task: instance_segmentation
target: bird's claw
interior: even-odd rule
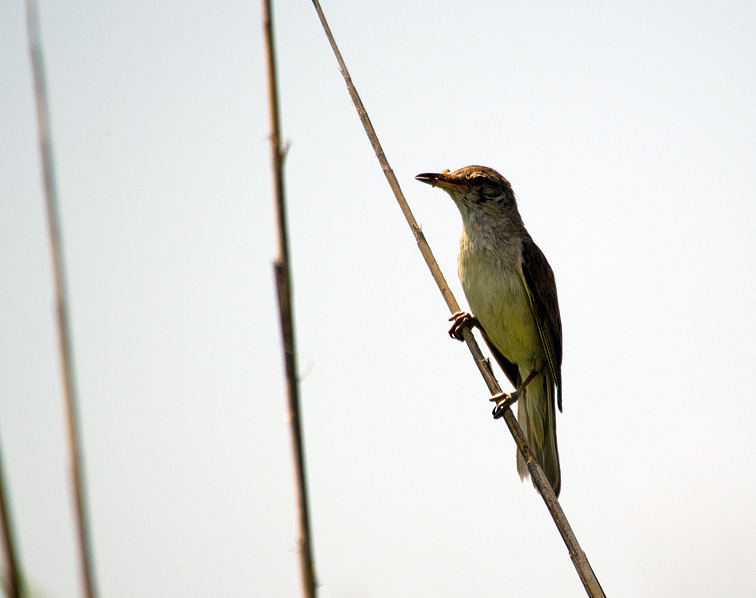
[[[451,338],[461,341],[463,341],[462,328],[467,327],[471,329],[479,324],[475,316],[468,312],[460,311],[452,315],[448,320],[454,322],[448,332]]]
[[[516,391],[510,394],[500,393],[491,397],[490,400],[496,402],[496,406],[492,412],[494,419],[498,419],[503,417],[505,411],[519,399],[519,391]]]

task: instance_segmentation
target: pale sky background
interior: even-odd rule
[[[465,303],[455,273],[461,219],[447,195],[413,180],[414,174],[476,163],[494,167],[512,182],[526,224],[556,272],[564,329],[564,413],[558,418],[564,509],[607,594],[614,598],[756,595],[756,316],[756,4],[750,1],[536,2],[324,1],[323,8],[397,176],[459,301]],[[260,7],[257,2],[41,0],[40,9],[67,271],[97,579],[102,598],[300,596],[293,483],[271,262],[276,255]],[[284,135],[291,143],[286,170],[315,558],[322,598],[585,596],[582,586],[540,496],[516,475],[513,443],[503,423],[491,420],[486,390],[464,346],[447,339],[447,313],[365,137],[310,1],[284,0],[275,5]],[[40,597],[80,596],[71,522],[50,269],[23,2],[7,0],[0,4],[0,437],[24,571]]]

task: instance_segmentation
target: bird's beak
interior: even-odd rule
[[[443,189],[448,190],[466,188],[466,187],[463,183],[453,180],[449,175],[449,171],[447,170],[441,173],[426,173],[418,174],[415,179],[435,187],[437,186]]]

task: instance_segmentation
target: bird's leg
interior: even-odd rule
[[[524,382],[517,387],[517,392],[522,392],[537,374],[537,370],[533,369],[531,372]]]
[[[468,312],[460,311],[452,315],[448,320],[454,322],[449,330],[449,334],[451,338],[461,341],[463,341],[462,330],[465,326],[471,329],[476,326],[480,328],[480,324],[475,316]]]
[[[512,393],[508,395],[505,393],[499,393],[491,397],[490,400],[497,404],[492,413],[495,420],[503,417],[504,411],[515,403],[519,399],[521,394],[532,380],[538,373],[534,368],[523,383],[519,385],[517,389]]]

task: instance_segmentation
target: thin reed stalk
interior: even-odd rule
[[[69,320],[63,251],[61,237],[53,162],[45,75],[43,63],[36,4],[35,0],[26,0],[27,23],[35,92],[44,188],[48,220],[48,227],[53,264],[58,336],[64,387],[64,410],[67,422],[69,462],[73,499],[75,510],[75,525],[83,587],[86,598],[96,598],[92,549],[90,537],[85,491],[83,458],[80,445],[77,401]]]
[[[268,79],[271,156],[278,238],[278,255],[274,263],[283,346],[291,439],[294,458],[299,526],[299,538],[298,543],[303,592],[306,598],[315,598],[317,591],[309,518],[309,511],[299,394],[299,381],[296,358],[292,299],[292,288],[289,255],[283,169],[285,151],[281,144],[277,74],[271,0],[263,0],[263,21]]]
[[[312,0],[324,30],[338,63],[349,93],[382,169],[417,242],[419,248],[452,314],[461,311],[404,196],[397,179],[387,160],[364,106],[350,77],[348,70],[335,41],[318,0]],[[534,457],[522,430],[509,406],[503,408],[503,417],[521,453],[525,459],[532,478],[548,509],[568,549],[569,554],[588,595],[594,598],[605,598],[604,592],[576,538],[556,496],[553,491],[542,469]],[[461,333],[493,397],[503,393],[469,328],[464,327]]]
[[[2,536],[3,550],[6,568],[3,584],[6,593],[9,598],[21,598],[24,594],[23,579],[18,562],[18,553],[15,541],[11,519],[9,502],[5,482],[4,471],[2,465],[2,457],[0,454],[0,524],[2,527]]]

